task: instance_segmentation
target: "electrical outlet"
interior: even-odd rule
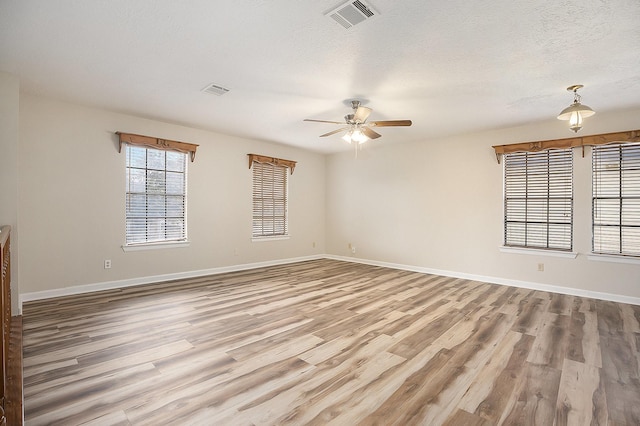
[[[354,254],[356,253],[356,248],[355,246],[351,246],[351,253]]]
[[[537,268],[537,269],[539,272],[543,272],[544,270],[544,263],[538,263]]]
[[[111,267],[111,260],[109,259],[105,260],[104,261],[104,269],[110,269]]]

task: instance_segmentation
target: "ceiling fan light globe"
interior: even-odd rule
[[[359,143],[360,144],[367,141],[368,137],[359,129],[354,129],[351,135],[351,139]]]

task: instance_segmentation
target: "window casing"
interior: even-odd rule
[[[256,162],[252,163],[253,177],[253,205],[252,238],[277,237],[288,237],[288,184],[289,168],[279,164]]]
[[[592,149],[592,252],[600,254],[635,256],[640,256],[640,143],[601,145]]]
[[[573,215],[573,185],[572,181],[573,153],[570,149],[552,149],[535,152],[517,152],[504,154],[504,246],[515,247],[572,251]]]
[[[132,245],[152,243],[177,242],[186,241],[186,193],[187,171],[187,153],[157,149],[136,145],[126,145],[126,245]]]

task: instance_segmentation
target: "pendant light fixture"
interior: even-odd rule
[[[574,101],[570,106],[562,110],[557,118],[560,120],[568,120],[570,129],[574,132],[578,132],[582,127],[583,119],[596,113],[589,107],[580,103],[581,96],[577,94],[577,90],[585,86],[582,85],[572,85],[567,88],[567,91],[572,91],[574,94]]]

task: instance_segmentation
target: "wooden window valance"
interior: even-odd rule
[[[122,144],[126,143],[126,144],[142,146],[162,150],[176,151],[178,152],[190,154],[191,161],[193,162],[195,158],[196,150],[199,145],[188,143],[157,138],[153,137],[126,133],[116,132],[119,137],[119,152],[121,152]]]
[[[267,164],[272,164],[287,167],[290,169],[290,173],[293,174],[296,165],[296,161],[282,159],[271,157],[255,154],[247,154],[249,158],[249,169],[252,165],[255,162]]]
[[[640,130],[634,130],[630,131],[618,132],[579,137],[541,141],[527,142],[493,146],[499,164],[500,162],[500,155],[518,152],[534,152],[551,149],[564,149],[576,147],[582,147],[584,157],[584,146],[591,146],[615,143],[636,142],[640,141]]]

